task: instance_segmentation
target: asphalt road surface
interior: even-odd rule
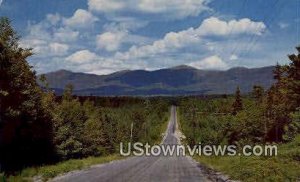
[[[107,164],[98,165],[88,169],[67,174],[63,176],[58,177],[52,180],[58,182],[194,182],[209,181],[203,171],[198,167],[197,163],[190,158],[180,155],[178,156],[174,155],[172,156],[154,156],[130,157],[126,159],[112,162]],[[172,105],[171,111],[171,115],[166,134],[162,142],[162,145],[167,145],[178,144],[181,142],[176,135],[176,124],[177,120],[176,115],[176,107]]]

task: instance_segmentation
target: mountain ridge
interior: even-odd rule
[[[114,96],[125,95],[192,95],[197,94],[201,95],[212,94],[233,94],[237,86],[241,87],[242,92],[250,92],[254,84],[255,85],[260,85],[267,88],[274,82],[272,72],[275,66],[271,66],[256,68],[236,67],[224,71],[218,70],[203,70],[185,65],[180,65],[174,67],[155,70],[151,71],[143,70],[127,70],[115,72],[107,75],[100,75],[63,70],[47,73],[45,75],[50,87],[60,94],[67,84],[72,84],[74,87],[74,93],[78,95]]]

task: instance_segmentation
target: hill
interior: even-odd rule
[[[100,75],[81,73],[76,73],[65,70],[61,70],[45,74],[51,88],[60,93],[67,84],[73,84],[75,94],[80,95],[111,95],[186,95],[195,94],[199,95],[208,94],[233,94],[237,86],[240,86],[242,92],[250,92],[255,84],[268,88],[273,82],[273,78],[272,74],[273,66],[258,68],[254,68],[250,69],[242,67],[233,68],[225,71],[207,70],[201,70],[188,66],[182,65],[176,67],[152,71],[140,70],[129,70],[117,72],[107,75]]]

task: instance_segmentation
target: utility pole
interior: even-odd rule
[[[130,138],[130,142],[132,142],[133,134],[133,121],[131,124],[131,131]]]

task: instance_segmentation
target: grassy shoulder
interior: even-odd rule
[[[199,162],[216,170],[229,175],[231,179],[235,180],[239,180],[247,182],[258,181],[296,181],[300,180],[300,136],[298,136],[293,142],[281,145],[278,146],[278,156],[274,157],[262,157],[252,156],[248,157],[244,156],[237,156],[233,157],[227,156],[215,156],[211,157],[205,156],[195,156],[194,158]]]
[[[120,159],[125,158],[121,156],[116,154],[116,155],[103,156],[99,157],[90,157],[82,159],[73,159],[65,161],[52,165],[41,166],[39,167],[27,168],[21,171],[19,175],[15,176],[11,176],[6,180],[11,181],[33,181],[33,177],[40,177],[44,182],[48,179],[53,178],[61,174],[63,174],[71,171],[84,169],[97,164],[107,163],[111,161]]]

